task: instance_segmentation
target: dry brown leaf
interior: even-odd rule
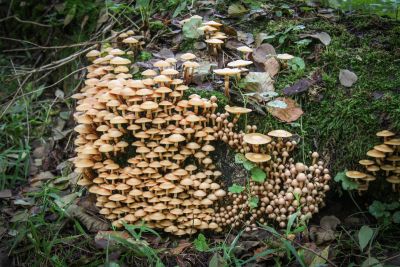
[[[191,243],[185,240],[181,240],[178,245],[177,247],[171,249],[170,252],[174,255],[178,255],[182,253],[185,249],[191,246]]]
[[[272,55],[276,55],[276,52],[273,46],[267,43],[264,43],[255,49],[255,50],[252,54],[255,66],[257,67],[259,71],[264,71],[265,66],[264,65],[268,58],[268,56]]]
[[[1,190],[0,193],[0,199],[4,199],[13,197],[12,196],[12,193],[10,189],[3,189],[5,190]]]
[[[279,71],[280,69],[280,65],[278,61],[277,61],[275,57],[269,57],[264,63],[264,68],[267,73],[269,73],[270,77],[274,77]]]
[[[287,122],[291,122],[295,121],[304,113],[303,111],[294,100],[289,98],[280,97],[275,99],[286,103],[287,107],[283,108],[267,107],[268,112],[269,112],[275,117],[282,121]]]

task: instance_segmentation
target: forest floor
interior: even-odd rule
[[[301,59],[297,65],[281,71],[274,78],[273,88],[282,97],[290,97],[298,103],[304,113],[298,120],[288,123],[273,116],[259,103],[250,103],[257,112],[248,118],[262,132],[279,128],[298,134],[300,145],[296,158],[307,159],[309,151],[318,151],[327,163],[333,176],[355,167],[369,149],[379,142],[375,132],[386,128],[400,134],[400,22],[388,18],[355,12],[350,14],[314,4],[307,5],[301,1],[277,1],[273,4],[247,0],[240,4],[226,1],[156,1],[150,6],[141,0],[142,6],[107,1],[105,5],[92,1],[67,1],[63,4],[49,0],[47,6],[39,3],[0,3],[0,49],[0,81],[2,85],[0,92],[0,266],[236,266],[400,266],[400,220],[391,217],[399,207],[399,195],[391,193],[390,187],[381,181],[361,196],[333,180],[326,202],[327,206],[299,233],[292,229],[281,232],[263,230],[247,233],[235,230],[217,234],[207,232],[182,239],[159,233],[155,234],[141,228],[131,236],[125,232],[111,240],[107,234],[108,223],[99,217],[92,198],[76,185],[77,178],[68,159],[74,156],[72,115],[75,103],[70,96],[80,88],[84,78],[85,52],[112,35],[112,31],[144,27],[148,42],[134,66],[134,77],[140,73],[139,68],[148,66],[157,59],[191,51],[207,62],[205,68],[221,65],[224,59],[211,63],[203,42],[183,31],[178,22],[195,14],[223,22],[231,38],[227,41],[225,55],[232,58],[238,45],[259,46],[268,42],[278,53],[289,53]],[[221,148],[218,155],[227,185],[245,180],[247,173],[241,165],[235,163],[233,152]],[[197,77],[190,91],[203,96],[217,95],[225,103],[220,82],[215,82],[210,75],[202,74]],[[349,87],[342,86],[339,75],[342,69],[356,74],[357,81]],[[242,94],[237,94],[234,103],[243,104]],[[373,231],[368,240],[364,239],[366,228]],[[240,92],[249,93],[239,84]],[[287,239],[292,232],[296,237]],[[66,206],[67,200],[75,204]]]

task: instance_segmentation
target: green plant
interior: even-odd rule
[[[390,203],[384,203],[380,201],[376,200],[368,207],[368,212],[381,222],[386,225],[391,223],[391,222],[399,224],[400,222],[400,203],[399,201],[395,201]]]
[[[251,180],[252,180],[258,183],[262,183],[268,178],[266,173],[260,168],[256,166],[257,165],[246,159],[246,158],[243,154],[237,153],[235,156],[235,163],[237,163],[242,164],[245,169],[251,173]]]
[[[164,266],[164,265],[158,255],[158,251],[150,246],[147,241],[143,239],[143,233],[149,233],[154,235],[160,237],[157,232],[150,228],[145,225],[144,223],[139,225],[130,225],[123,222],[124,227],[133,238],[126,239],[121,237],[117,235],[110,234],[109,239],[115,241],[121,245],[128,249],[127,254],[132,254],[137,257],[145,257],[152,266],[160,267]]]

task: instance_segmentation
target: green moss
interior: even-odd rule
[[[275,87],[278,92],[302,78],[309,76],[318,68],[322,73],[322,84],[306,93],[301,94],[295,97],[302,107],[305,113],[299,123],[301,127],[295,127],[278,121],[269,115],[263,117],[252,115],[248,120],[258,125],[260,132],[266,132],[274,128],[283,128],[296,133],[304,137],[304,143],[300,148],[297,159],[307,155],[308,150],[318,150],[327,159],[334,174],[343,169],[356,167],[358,160],[364,158],[367,151],[380,140],[374,135],[379,130],[388,128],[400,133],[400,62],[395,60],[399,53],[394,47],[399,47],[399,38],[400,26],[380,18],[360,17],[355,18],[351,17],[336,23],[317,19],[308,23],[303,24],[307,27],[300,33],[308,33],[324,31],[330,34],[332,41],[328,47],[322,47],[319,53],[316,49],[317,44],[321,46],[317,40],[313,40],[309,45],[300,47],[294,43],[300,39],[297,32],[289,32],[286,42],[280,46],[277,39],[270,40],[278,52],[287,52],[303,58],[306,62],[306,68],[304,73],[285,70],[276,78]],[[283,21],[271,20],[268,24],[252,25],[253,33],[263,32],[270,34],[283,31],[288,27],[301,23],[290,19]],[[340,85],[338,78],[340,69],[349,69],[357,74],[359,80],[350,88],[346,88]],[[308,57],[318,52],[318,60]]]

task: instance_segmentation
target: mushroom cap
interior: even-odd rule
[[[173,134],[169,136],[168,139],[169,142],[176,143],[181,142],[186,140],[186,138],[180,134]]]
[[[86,55],[86,57],[97,57],[101,55],[101,52],[97,50],[93,50],[89,51]]]
[[[395,176],[394,175],[390,176],[387,178],[386,179],[387,182],[394,184],[400,184],[400,178],[399,176]]]
[[[385,144],[395,146],[400,146],[400,138],[395,138],[384,142]]]
[[[385,154],[384,153],[374,149],[371,149],[373,150],[369,150],[367,153],[367,157],[368,156],[375,158],[384,158],[385,156]]]
[[[158,108],[158,104],[156,102],[150,101],[146,101],[140,105],[140,108],[144,110],[153,110]]]
[[[203,25],[217,27],[224,25],[218,22],[214,21],[210,20],[212,21],[208,21],[201,24]]]
[[[383,130],[378,132],[375,134],[379,137],[390,137],[395,135],[396,134],[388,130]]]
[[[362,179],[366,177],[367,175],[367,174],[357,171],[347,171],[346,174],[347,177],[354,179]]]
[[[158,60],[160,61],[156,61],[153,65],[154,67],[161,68],[167,67],[171,66],[170,63],[167,62],[163,60]]]
[[[374,146],[374,149],[381,152],[386,153],[390,153],[394,152],[394,149],[389,146],[385,144],[382,144]]]
[[[386,164],[379,167],[381,168],[381,169],[385,171],[393,171],[397,168],[395,166]]]
[[[294,56],[286,53],[282,53],[284,54],[277,54],[276,57],[277,59],[282,60],[290,60],[294,58]]]
[[[152,77],[157,75],[157,72],[151,69],[148,69],[144,71],[140,74],[147,77]]]
[[[204,41],[207,43],[212,44],[222,44],[225,42],[219,39],[213,38],[211,38]]]
[[[218,75],[228,76],[235,75],[241,72],[241,70],[236,68],[224,68],[222,69],[216,69],[212,70]]]
[[[283,138],[288,138],[292,136],[293,135],[289,132],[284,130],[275,130],[268,132],[268,135],[272,137]]]
[[[128,59],[120,57],[115,57],[110,60],[110,64],[115,65],[126,65],[131,63],[132,62]]]
[[[243,137],[243,141],[249,144],[256,145],[260,145],[269,143],[272,139],[269,136],[258,133],[248,133],[250,134],[245,134]]]
[[[360,165],[367,166],[373,165],[375,162],[371,160],[365,159],[361,160],[359,162]]]
[[[133,37],[129,37],[122,40],[124,41],[121,42],[125,43],[130,44],[135,44],[139,42],[138,40]]]
[[[227,66],[237,68],[243,67],[253,64],[253,62],[252,61],[244,60],[235,60],[237,61],[233,61],[227,64]]]
[[[245,53],[249,53],[253,52],[253,49],[247,46],[239,46],[241,47],[237,47],[236,49],[241,52]]]
[[[257,163],[269,161],[271,158],[271,156],[267,154],[255,153],[246,153],[245,156],[249,161]]]
[[[180,58],[181,60],[186,61],[191,60],[196,58],[196,55],[195,55],[191,53],[185,53],[181,55]]]
[[[225,108],[226,111],[232,114],[243,114],[251,112],[252,110],[247,108],[235,106],[232,106],[226,105]]]

